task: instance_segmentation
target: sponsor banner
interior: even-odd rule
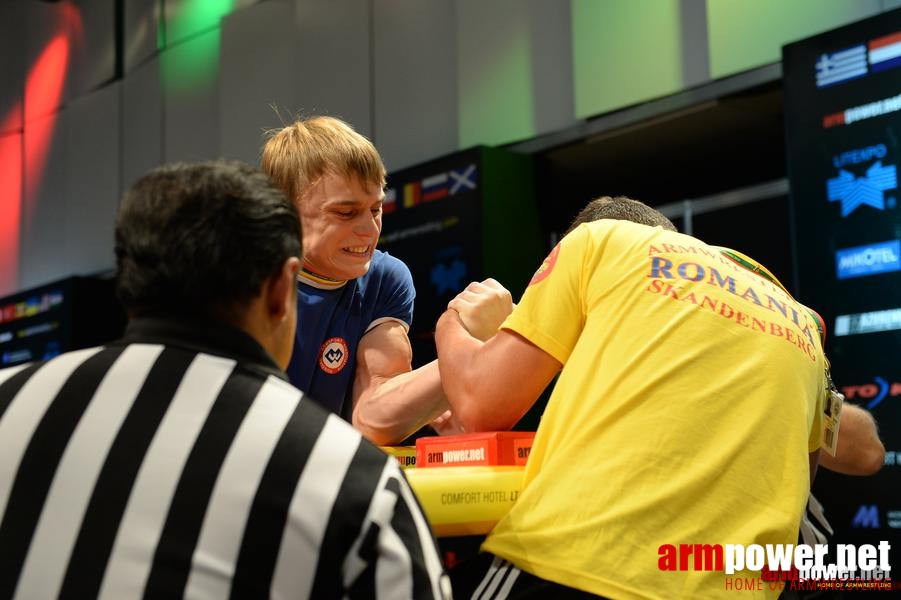
[[[889,241],[839,250],[836,253],[836,275],[838,279],[846,279],[897,271],[901,270],[901,241],[897,240]]]
[[[866,402],[865,408],[871,411],[882,402],[888,398],[895,398],[901,396],[901,383],[884,378],[880,376],[874,376],[872,383],[840,385],[840,388],[846,399],[855,401],[859,403]]]
[[[841,125],[849,125],[853,123],[889,114],[901,110],[901,94],[899,94],[868,103],[851,107],[839,112],[826,115],[823,119],[823,128],[829,128]]]
[[[0,306],[0,323],[7,323],[16,320],[30,317],[47,312],[61,305],[63,301],[63,296],[62,292],[56,291],[46,293],[27,298],[23,301],[8,303]]]
[[[901,510],[890,510],[886,512],[886,523],[889,528],[894,529],[901,529]]]
[[[901,329],[901,308],[887,310],[837,316],[834,329],[836,337],[897,330]]]
[[[829,326],[824,348],[831,363],[832,379],[849,403],[873,412],[884,447],[901,451],[901,340],[901,218],[899,189],[901,94],[901,10],[893,10],[783,46],[782,63],[787,162],[794,252],[794,290],[805,303],[820,312]],[[895,556],[901,547],[901,530],[890,526],[889,511],[901,509],[901,469],[886,464],[881,471],[865,477],[854,477],[854,485],[848,485],[849,477],[820,468],[815,488],[832,528],[826,537],[829,541],[859,544],[872,543],[875,535],[890,542]],[[866,74],[847,79],[835,70],[835,52],[866,46]],[[814,66],[818,64],[820,82],[815,79]],[[888,452],[884,461],[899,460]]]
[[[409,333],[415,361],[421,365],[435,357],[434,325],[449,301],[472,280],[484,278],[481,272],[483,239],[482,224],[483,205],[478,184],[478,174],[481,168],[481,150],[473,149],[425,164],[390,174],[386,197],[392,189],[397,191],[393,211],[385,217],[378,247],[401,260],[409,267],[417,289],[415,317]]]

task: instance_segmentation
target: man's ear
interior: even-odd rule
[[[300,268],[300,260],[296,257],[287,258],[278,273],[272,276],[267,283],[267,309],[271,317],[278,321],[285,320],[294,308],[296,301],[296,278]]]

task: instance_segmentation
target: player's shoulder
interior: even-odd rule
[[[398,277],[404,279],[412,278],[409,268],[403,261],[387,252],[379,250],[375,250],[369,272],[377,277]]]

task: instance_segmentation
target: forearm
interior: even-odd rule
[[[885,449],[878,435],[878,429],[872,415],[864,409],[852,404],[845,404],[841,413],[836,454],[832,457],[827,451],[820,454],[820,465],[824,468],[847,475],[870,475],[875,473],[883,466]]]
[[[484,343],[470,335],[456,311],[447,310],[436,325],[436,339],[441,377],[448,402],[458,422],[468,432],[509,430],[530,409],[547,385],[560,370],[562,365],[558,360],[514,331],[502,329]]]
[[[465,327],[458,313],[454,310],[448,310],[438,319],[435,336],[439,357],[438,361],[447,400],[458,421],[469,431],[477,431],[482,429],[477,421],[477,410],[476,383],[481,375],[477,360],[478,354],[484,343],[472,336]]]
[[[389,377],[375,377],[361,386],[353,411],[353,425],[375,444],[388,445],[398,443],[445,412],[449,406],[443,391],[437,361],[433,361],[417,369]]]

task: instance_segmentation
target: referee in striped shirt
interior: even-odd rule
[[[397,463],[366,441],[348,424],[321,409],[288,383],[283,371],[291,352],[296,321],[295,281],[301,249],[298,214],[292,204],[257,170],[240,162],[165,165],[141,178],[124,196],[116,223],[117,291],[131,318],[123,339],[105,346],[69,352],[49,361],[0,370],[0,598],[411,598],[446,598],[451,595],[429,527]]]

